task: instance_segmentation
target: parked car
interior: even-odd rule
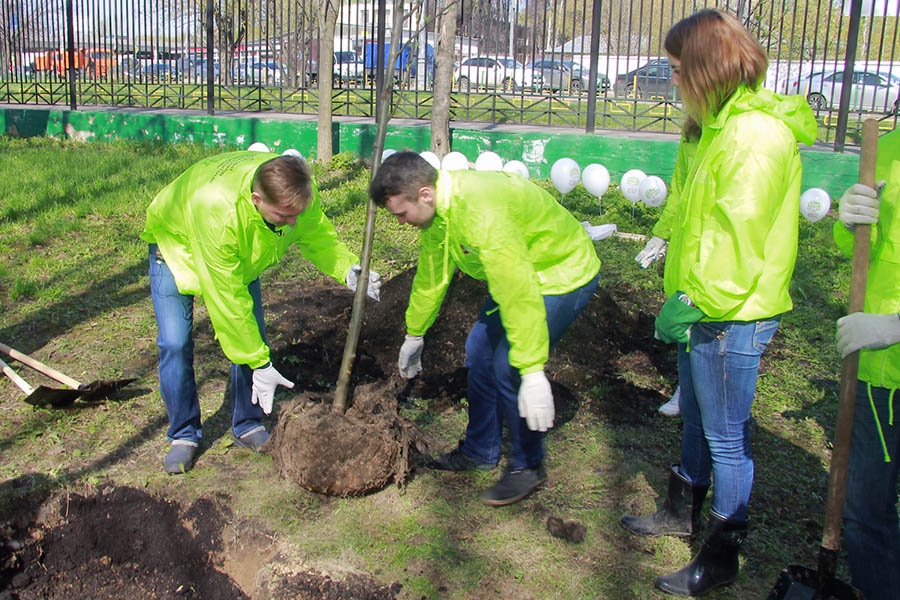
[[[151,63],[144,66],[141,70],[141,77],[144,81],[155,82],[169,82],[177,80],[177,71],[173,66],[167,63]]]
[[[535,75],[517,60],[505,57],[468,57],[454,71],[453,80],[460,90],[467,91],[472,88],[482,87],[489,88],[499,88],[509,92],[530,89],[538,91],[542,88],[542,76],[540,72]]]
[[[559,59],[549,59],[545,58],[536,60],[525,66],[526,71],[532,72],[535,77],[541,76],[543,88],[575,94],[588,91],[590,82],[589,77],[589,70],[582,69],[581,65],[571,60]],[[599,93],[604,94],[610,89],[610,81],[606,75],[598,72],[597,77],[597,89]]]
[[[249,82],[257,85],[276,86],[280,86],[283,80],[283,75],[281,67],[274,61],[256,62],[251,64],[246,72],[246,77]]]
[[[850,109],[897,114],[900,95],[900,76],[893,74],[874,71],[853,71],[849,105]],[[794,94],[805,94],[810,105],[815,110],[826,110],[839,107],[843,81],[844,71],[816,72],[792,84],[789,93]]]
[[[614,91],[615,96],[644,99],[678,99],[677,89],[674,85],[672,79],[672,72],[667,58],[652,59],[646,64],[625,74],[617,75]]]
[[[336,87],[342,84],[355,84],[359,85],[363,83],[365,76],[365,66],[363,61],[356,52],[350,51],[340,51],[334,53],[333,74],[333,82]]]

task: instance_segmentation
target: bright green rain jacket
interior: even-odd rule
[[[695,147],[680,149],[676,167],[674,191],[658,234],[668,232],[669,244],[665,267],[664,286],[667,295],[683,290],[702,311],[707,321],[750,321],[773,317],[793,308],[788,289],[797,253],[801,163],[797,141],[812,145],[816,138],[817,126],[813,113],[802,96],[781,96],[763,88],[755,92],[741,85],[716,115],[702,123],[702,134]]]
[[[895,130],[879,138],[876,171],[876,180],[885,180],[886,186],[882,192],[879,219],[872,229],[872,241],[866,289],[864,312],[880,314],[900,313],[900,130]],[[861,350],[859,362],[859,379],[875,386],[895,390],[900,388],[900,343],[880,350]],[[834,227],[834,237],[839,248],[848,256],[852,256],[853,236],[838,220]]]
[[[203,296],[217,338],[226,356],[234,363],[257,368],[269,362],[269,349],[261,338],[253,312],[253,302],[247,287],[267,268],[277,263],[292,243],[297,241],[304,255],[320,270],[343,283],[350,268],[360,261],[337,237],[334,227],[323,213],[315,185],[309,206],[298,216],[296,225],[270,229],[251,200],[252,184],[257,167],[278,154],[243,151],[222,154],[199,161],[159,192],[147,209],[147,222],[140,239],[157,245],[182,294]]]
[[[541,370],[549,356],[549,342],[543,296],[568,293],[588,283],[599,272],[600,262],[593,244],[581,224],[547,192],[520,176],[500,172],[440,171],[436,189],[436,213],[434,222],[421,233],[421,248],[406,315],[407,332],[414,335],[424,335],[435,320],[456,267],[475,279],[487,281],[490,294],[497,303],[510,346],[509,362],[523,374]]]

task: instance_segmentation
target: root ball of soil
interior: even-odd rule
[[[394,379],[358,387],[355,391],[349,408],[345,414],[332,410],[332,396],[305,392],[297,395],[292,402],[283,404],[271,439],[263,450],[273,457],[279,474],[307,490],[334,496],[355,496],[381,489],[391,481],[404,484],[410,472],[410,450],[414,448],[421,452],[427,452],[428,443],[423,433],[412,424],[402,419],[396,410],[400,383]]]

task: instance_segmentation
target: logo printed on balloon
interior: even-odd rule
[[[830,197],[826,191],[820,188],[810,188],[801,194],[800,201],[800,208],[801,214],[811,222],[815,223],[820,220],[827,214],[830,209],[831,205]]]
[[[551,169],[551,181],[559,192],[564,195],[576,187],[581,178],[581,172],[577,162],[570,158],[561,158],[554,163]]]
[[[640,201],[640,194],[639,187],[641,182],[647,177],[645,173],[638,169],[633,169],[624,173],[620,181],[620,190],[625,198],[634,204]]]
[[[592,163],[585,168],[582,174],[582,183],[587,191],[598,198],[602,197],[608,189],[610,182],[610,178],[609,173],[605,166],[597,163]]]
[[[666,197],[667,193],[666,185],[662,179],[657,176],[647,176],[639,185],[639,194],[640,198],[647,206],[656,207],[661,206]]]

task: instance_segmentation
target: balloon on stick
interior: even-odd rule
[[[297,150],[293,148],[288,148],[282,152],[283,157],[284,156],[293,156],[298,158],[303,159],[303,157],[301,153]]]
[[[597,163],[591,163],[584,170],[581,177],[582,183],[586,190],[599,199],[608,189],[610,182],[610,178],[609,173],[605,166]]]
[[[468,163],[468,159],[462,153],[454,151],[447,154],[441,162],[442,169],[447,171],[460,170],[467,170],[469,166]]]
[[[620,189],[623,194],[633,205],[640,201],[640,194],[639,187],[641,182],[646,178],[646,174],[642,171],[638,169],[632,169],[624,173],[620,181]]]
[[[560,158],[551,166],[551,180],[553,184],[560,193],[564,195],[576,187],[581,178],[580,168],[575,160],[569,158]]]
[[[490,151],[486,151],[479,155],[475,163],[475,169],[478,171],[498,171],[502,170],[503,162],[500,156],[494,152]]]
[[[662,205],[667,195],[667,189],[663,180],[657,176],[647,176],[639,185],[639,194],[640,198],[647,206],[654,207],[658,207]]]
[[[396,150],[392,149],[386,149],[382,152],[381,161],[382,163],[388,158],[392,155],[396,153]]]
[[[441,161],[434,152],[428,151],[424,151],[419,154],[424,159],[434,168],[439,170],[441,167]]]
[[[267,145],[261,142],[253,142],[248,148],[249,151],[262,152],[269,152],[269,149]]]
[[[522,162],[518,160],[512,160],[503,165],[503,171],[509,173],[514,173],[519,175],[527,179],[529,178],[529,172],[527,166]]]
[[[826,191],[820,188],[810,188],[801,194],[800,201],[800,208],[801,214],[811,222],[815,223],[824,217],[830,209],[831,205],[830,197]]]

